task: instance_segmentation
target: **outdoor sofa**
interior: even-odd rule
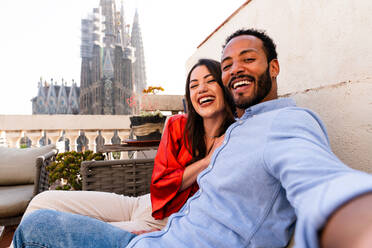
[[[37,148],[23,148],[25,149],[0,147],[0,226],[10,226],[19,224],[23,214],[30,201],[35,195],[44,190],[48,189],[47,178],[40,178],[40,170],[52,161],[57,153],[54,144]]]

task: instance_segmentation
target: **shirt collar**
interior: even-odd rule
[[[244,114],[243,115],[240,119],[245,119],[253,115],[255,115],[274,110],[286,107],[291,107],[296,106],[295,102],[293,99],[289,98],[279,98],[281,99],[277,99],[264,102],[254,105],[246,109]]]

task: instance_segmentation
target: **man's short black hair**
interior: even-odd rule
[[[224,46],[223,44],[223,49],[225,48],[229,41],[230,41],[234,38],[243,35],[249,35],[254,36],[259,39],[263,42],[263,48],[267,58],[268,63],[272,60],[277,58],[276,46],[272,39],[262,30],[250,29],[239,29],[228,37],[226,40]]]

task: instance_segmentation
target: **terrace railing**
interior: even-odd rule
[[[40,141],[43,137],[55,144],[63,137],[69,140],[70,150],[77,150],[77,141],[79,136],[83,133],[88,140],[88,148],[96,152],[96,139],[100,133],[104,140],[104,144],[110,144],[115,132],[121,140],[128,139],[130,134],[130,123],[129,116],[125,115],[0,115],[0,145],[11,147],[19,147],[22,138],[27,136],[31,141],[31,146],[40,146]]]
[[[97,147],[96,140],[99,135],[104,138],[104,144],[110,144],[114,135],[122,141],[129,138],[130,134],[130,124],[129,115],[0,115],[0,146],[19,147],[21,139],[25,137],[31,140],[31,146],[40,146],[40,139],[50,140],[54,145],[63,137],[69,140],[69,144],[70,150],[77,150],[77,142],[80,135],[84,133],[88,141],[88,149],[96,151]],[[155,110],[166,111],[170,114],[176,114],[181,112],[185,112],[186,108],[183,95],[143,95],[138,103],[133,102],[140,110],[147,111],[153,111]]]

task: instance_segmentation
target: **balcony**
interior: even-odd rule
[[[62,138],[69,140],[69,150],[77,151],[78,139],[81,134],[84,134],[88,141],[88,150],[97,151],[97,145],[96,143],[97,137],[101,135],[104,139],[104,144],[111,144],[112,137],[116,134],[121,141],[129,138],[130,134],[130,120],[128,115],[0,115],[0,146],[19,147],[21,139],[25,137],[31,140],[31,146],[34,147],[40,146],[40,139],[45,138],[55,145]],[[141,101],[141,110],[146,111],[152,111],[158,109],[166,112],[170,114],[176,114],[184,111],[183,96],[179,95],[147,95]]]

